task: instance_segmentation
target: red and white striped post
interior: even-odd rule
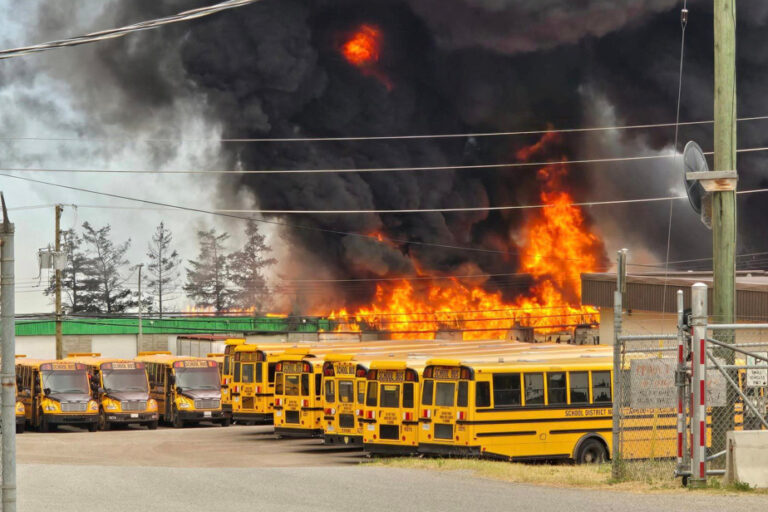
[[[692,379],[691,383],[692,395],[691,419],[692,441],[692,454],[690,486],[702,486],[706,484],[706,361],[707,295],[707,286],[702,283],[697,283],[692,286],[692,298],[691,302],[692,312],[692,332],[691,349]]]

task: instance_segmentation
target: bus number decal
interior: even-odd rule
[[[434,379],[451,380],[458,380],[460,375],[460,368],[444,367],[435,367],[434,370]]]

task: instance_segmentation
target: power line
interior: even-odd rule
[[[137,138],[125,136],[111,137],[0,137],[3,141],[41,141],[64,142],[101,142],[120,141],[178,143],[191,142],[246,143],[330,142],[367,141],[466,138],[531,135],[539,135],[549,133],[578,133],[604,131],[647,129],[713,124],[713,120],[626,125],[556,129],[556,128],[533,130],[459,133],[373,136],[304,137],[282,138]],[[755,116],[736,119],[740,122],[767,120],[768,116]]]
[[[0,51],[0,59],[7,59],[32,53],[45,51],[58,48],[81,45],[98,41],[117,38],[135,32],[154,29],[166,25],[196,19],[226,10],[248,5],[254,3],[259,0],[229,0],[217,4],[181,12],[171,16],[144,21],[126,26],[99,31],[80,36],[43,43],[35,45],[4,50]]]
[[[669,154],[649,155],[571,160],[567,159],[532,162],[513,162],[463,165],[417,166],[358,168],[317,169],[273,169],[239,170],[129,170],[84,169],[25,168],[15,167],[2,167],[0,171],[9,172],[77,173],[84,174],[132,174],[155,175],[234,175],[309,174],[330,174],[390,172],[441,171],[495,169],[533,167],[545,167],[555,165],[572,165],[629,162],[679,158],[676,152]],[[768,146],[738,149],[737,153],[757,152],[768,151]],[[702,153],[706,155],[714,155],[712,151]]]

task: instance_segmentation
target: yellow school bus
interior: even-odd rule
[[[314,437],[323,435],[322,360],[316,359],[312,354],[287,351],[276,361],[275,374],[274,422],[275,432],[278,437]]]
[[[20,434],[24,432],[26,423],[25,408],[23,403],[19,397],[19,386],[20,380],[17,373],[16,377],[15,388],[16,397],[15,406],[15,416],[16,432]],[[20,354],[14,356],[18,359],[26,358],[28,356]]]
[[[183,356],[174,356],[169,352],[141,352],[135,360],[145,364],[150,386],[150,397],[157,401],[160,419],[169,423],[175,428],[180,428],[188,424],[210,421],[224,425],[229,424],[221,409],[221,395],[218,365],[215,360]]]
[[[367,376],[364,415],[359,420],[363,425],[363,447],[368,453],[406,455],[416,453],[418,444],[418,418],[419,374],[424,366],[424,360],[397,361],[382,360],[371,362]]]
[[[98,353],[70,353],[65,360],[84,364],[87,369],[94,396],[99,403],[99,418],[98,425],[100,430],[108,430],[113,426],[119,424],[133,424],[146,425],[151,431],[158,427],[158,411],[157,402],[149,396],[149,385],[144,363],[125,359],[104,358]]]
[[[606,461],[611,453],[612,409],[612,361],[609,357],[589,358],[571,357],[557,360],[469,363],[458,360],[431,359],[423,371],[418,452],[423,453],[480,456],[510,460],[572,459],[580,463]]]
[[[238,346],[234,353],[234,367],[232,384],[233,402],[233,419],[239,423],[272,423],[274,408],[274,388],[275,368],[278,360],[282,354],[270,354],[255,345],[247,344]]]
[[[86,428],[90,431],[96,431],[98,419],[98,403],[93,399],[85,365],[73,362],[49,360],[39,360],[22,358],[16,360],[16,370],[19,399],[23,404],[26,421],[30,426],[42,432],[46,432],[60,425],[76,425]]]
[[[323,369],[324,415],[324,444],[340,444],[352,446],[363,446],[363,425],[357,420],[363,417],[368,368],[370,363],[366,361],[357,361],[352,354],[329,354],[324,358]]]
[[[231,421],[232,415],[232,399],[230,386],[233,375],[233,359],[235,348],[246,343],[246,340],[241,338],[230,338],[225,341],[223,363],[221,369],[221,382],[222,408],[225,416]]]

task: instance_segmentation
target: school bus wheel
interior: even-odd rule
[[[98,423],[96,422],[90,422],[92,423],[88,423],[87,427],[89,432],[96,432],[98,429]]]
[[[600,440],[593,437],[585,439],[580,445],[576,457],[576,462],[580,464],[601,463],[607,461],[607,451],[604,443]]]
[[[110,429],[110,424],[106,420],[106,415],[103,410],[100,410],[99,413],[97,426],[98,430],[105,431]]]
[[[148,423],[147,426],[149,430],[156,430],[158,427],[158,421],[156,420]]]
[[[179,414],[178,409],[174,406],[172,410],[172,427],[175,428],[183,428],[184,426],[184,422],[181,418]]]
[[[41,408],[39,412],[39,417],[40,419],[38,425],[38,431],[42,433],[49,432],[50,428],[48,421],[46,417],[43,413]]]

